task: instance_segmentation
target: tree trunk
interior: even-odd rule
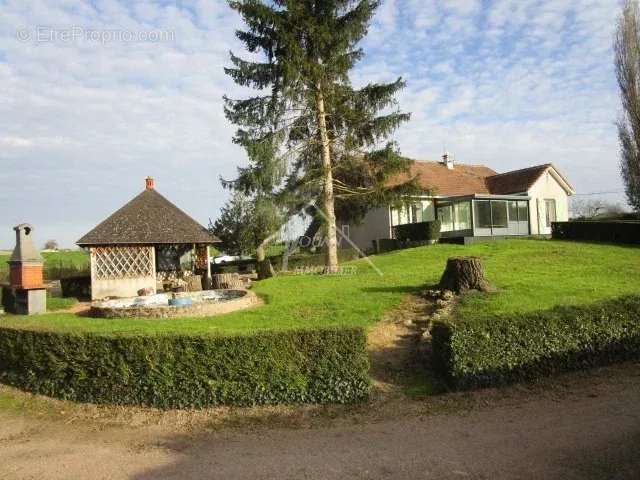
[[[266,259],[262,261],[257,263],[257,268],[258,280],[262,280],[273,277],[275,273],[271,263],[269,259]]]
[[[317,84],[316,103],[318,121],[318,125],[322,147],[322,162],[324,186],[323,193],[323,210],[326,229],[327,242],[326,261],[325,267],[328,273],[333,273],[337,272],[338,266],[336,222],[335,214],[331,157],[329,137],[326,124],[326,116],[323,93],[321,84]]]
[[[266,258],[264,245],[262,244],[257,247],[256,252],[256,257],[257,261],[256,268],[259,280],[261,280],[273,277],[275,273],[272,266],[270,260]]]
[[[485,292],[493,289],[485,277],[484,272],[484,268],[481,259],[477,257],[452,257],[447,260],[447,264],[439,285],[439,289],[453,291],[459,294],[472,289],[479,290]]]

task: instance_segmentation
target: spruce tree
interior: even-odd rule
[[[239,126],[233,141],[245,148],[249,159],[249,167],[239,169],[239,176],[233,183],[234,188],[259,192],[293,208],[312,201],[318,209],[324,222],[327,245],[326,270],[333,271],[337,268],[336,205],[348,217],[359,218],[369,208],[380,204],[412,187],[411,182],[394,189],[384,188],[389,177],[408,170],[409,161],[401,156],[396,145],[385,140],[409,115],[398,110],[394,95],[406,85],[401,78],[389,84],[371,84],[357,90],[351,84],[348,73],[363,56],[363,50],[358,47],[379,4],[376,0],[238,0],[228,2],[243,18],[247,29],[235,32],[250,54],[261,54],[261,61],[245,60],[231,53],[232,67],[224,69],[237,84],[258,90],[259,94],[246,99],[225,98],[227,119]]]

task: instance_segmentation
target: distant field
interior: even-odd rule
[[[89,259],[88,254],[83,251],[77,250],[72,251],[46,252],[42,254],[45,260],[44,271],[45,269],[45,278],[50,279],[55,279],[77,273],[87,272],[89,268]],[[7,263],[10,257],[11,252],[0,251],[0,281],[5,281],[8,277],[8,272],[9,268]]]
[[[377,272],[364,260],[349,262],[358,269],[355,274],[338,276],[308,275],[286,275],[256,283],[253,290],[265,300],[265,306],[210,318],[146,319],[89,319],[69,314],[52,314],[33,317],[6,316],[0,319],[0,326],[26,328],[125,334],[147,333],[152,334],[182,333],[213,334],[246,334],[260,330],[343,325],[368,327],[374,324],[390,309],[398,305],[406,294],[438,282],[448,257],[458,255],[478,255],[484,260],[489,280],[499,289],[496,293],[470,295],[461,303],[458,314],[466,318],[488,314],[528,312],[547,309],[557,305],[583,305],[618,296],[640,293],[640,247],[547,240],[506,240],[468,246],[448,245],[444,244],[404,250],[371,257]]]

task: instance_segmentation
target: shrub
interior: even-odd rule
[[[441,225],[440,220],[433,220],[435,221],[412,223],[394,226],[395,237],[397,240],[405,242],[408,241],[414,241],[437,240],[440,236],[440,227]]]
[[[368,364],[365,330],[356,328],[334,328],[256,333],[250,336],[172,336],[166,335],[128,336],[62,333],[0,328],[0,381],[35,393],[81,402],[152,406],[162,408],[197,408],[215,405],[245,405],[291,403],[350,403],[366,399],[369,389]]]
[[[568,370],[609,363],[618,360],[640,357],[640,296],[630,296],[586,306],[574,307],[558,307],[546,311],[508,316],[498,316],[438,323],[432,327],[434,364],[445,376],[452,387],[461,389],[502,384],[514,381],[531,379],[559,371]]]
[[[427,240],[438,240],[441,235],[441,220],[437,219],[431,222],[427,222]]]
[[[600,241],[616,243],[640,243],[640,222],[626,221],[572,221],[568,222],[554,222],[552,225],[552,237],[555,239]]]

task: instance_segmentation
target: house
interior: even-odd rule
[[[441,220],[441,234],[443,238],[458,238],[467,241],[472,238],[541,235],[550,235],[552,221],[568,221],[568,197],[575,193],[574,189],[556,167],[550,163],[499,174],[487,166],[458,164],[446,153],[440,161],[413,161],[409,174],[400,176],[390,182],[390,186],[402,183],[415,176],[420,187],[424,189],[424,194],[410,197],[401,205],[392,205],[370,210],[360,224],[339,224],[343,234],[362,250],[374,250],[378,240],[394,238],[394,226],[410,223],[433,221],[437,218]],[[343,247],[350,242],[342,242]]]
[[[155,190],[154,179],[147,177],[145,190],[106,219],[78,241],[77,245],[89,250],[91,266],[91,292],[92,300],[110,297],[134,297],[142,289],[155,293],[166,285],[185,284],[188,277],[200,276],[205,278],[207,286],[211,280],[209,245],[219,242],[209,231]]]

